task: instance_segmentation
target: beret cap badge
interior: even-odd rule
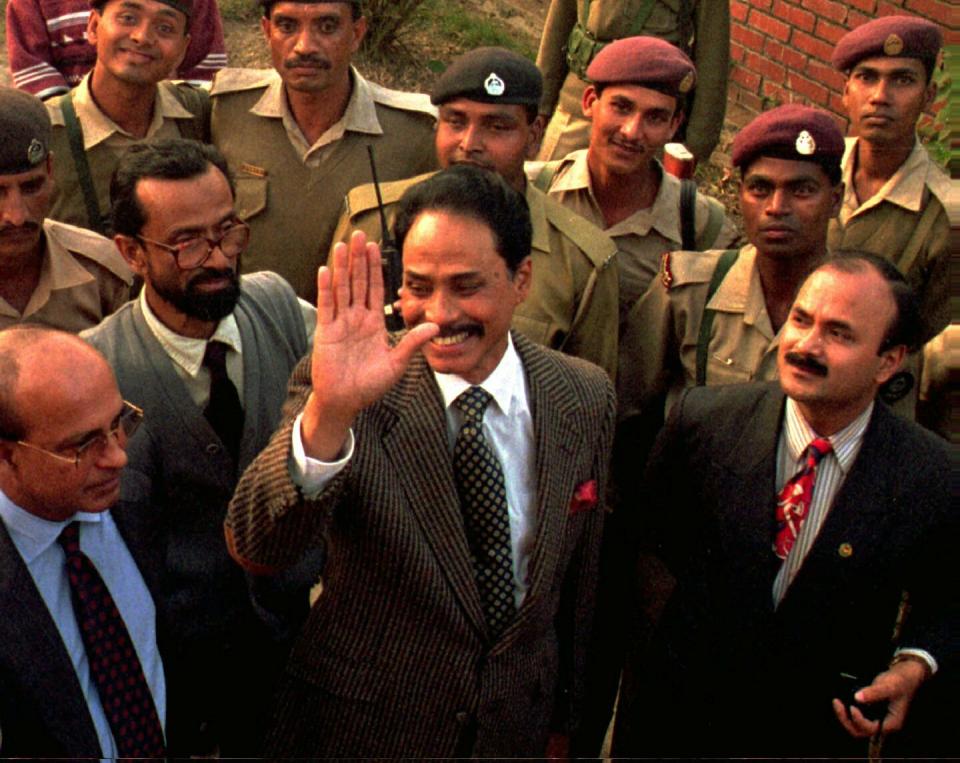
[[[27,148],[26,154],[27,160],[30,165],[37,165],[44,159],[46,152],[42,143],[39,139],[32,139]]]
[[[884,53],[889,56],[898,56],[904,49],[904,43],[902,38],[896,33],[891,33],[885,40],[883,46]]]
[[[498,97],[504,94],[506,87],[504,82],[495,72],[491,72],[484,82],[484,89],[487,94],[491,96]]]
[[[795,148],[797,153],[803,156],[812,156],[816,151],[816,141],[808,131],[804,130],[798,134],[795,144]]]
[[[695,79],[694,73],[692,71],[687,73],[679,83],[677,89],[682,94],[686,94],[692,89]]]

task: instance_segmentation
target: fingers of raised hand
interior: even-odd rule
[[[847,732],[852,736],[858,738],[864,738],[872,736],[879,729],[879,723],[867,720],[856,707],[847,707],[838,699],[833,699],[833,709],[838,720]]]

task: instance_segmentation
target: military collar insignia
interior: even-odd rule
[[[45,155],[44,147],[40,140],[36,138],[31,140],[26,152],[27,161],[32,166],[39,164],[43,159]]]
[[[498,97],[503,95],[506,89],[506,86],[503,80],[495,73],[491,72],[484,82],[484,89],[487,94],[494,97]]]
[[[688,72],[683,78],[678,85],[678,89],[679,93],[684,94],[688,93],[694,85],[694,72]]]
[[[897,56],[904,50],[904,43],[901,37],[895,33],[891,33],[884,42],[883,47],[884,53],[889,56]]]
[[[796,140],[795,145],[796,152],[803,156],[810,156],[814,154],[816,150],[816,142],[812,135],[807,131],[803,129],[799,134]]]

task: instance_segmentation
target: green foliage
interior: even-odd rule
[[[262,14],[259,6],[256,0],[218,0],[218,4],[223,20],[242,21],[258,19]]]
[[[503,29],[506,25],[499,19],[478,17],[475,13],[468,11],[459,3],[445,2],[445,0],[428,0],[425,4],[427,11],[431,15],[440,35],[464,50],[485,46],[499,46],[513,50],[533,60],[536,52]]]
[[[921,140],[925,145],[934,161],[945,167],[954,178],[960,174],[960,146],[956,146],[956,137],[950,135],[960,123],[960,108],[956,102],[957,98],[951,98],[960,70],[960,46],[946,46],[944,53],[944,65],[935,71],[933,79],[937,86],[937,94],[931,109],[932,115],[926,114],[921,118],[918,130]],[[955,145],[951,147],[951,137],[953,137]]]
[[[368,30],[363,43],[363,50],[368,55],[376,56],[384,54],[396,45],[404,28],[418,18],[418,11],[425,0],[362,0],[363,12],[368,22]]]

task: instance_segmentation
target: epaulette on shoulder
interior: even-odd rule
[[[430,97],[425,93],[403,91],[391,89],[372,82],[366,81],[375,102],[396,109],[422,113],[436,119],[438,113],[437,109],[430,101]]]
[[[377,208],[378,202],[375,188],[373,183],[368,183],[351,189],[346,196],[346,213],[350,218],[363,213]],[[410,178],[382,183],[380,185],[380,192],[384,205],[395,204],[408,188],[436,173],[426,173],[421,175]]]
[[[274,69],[225,68],[216,73],[210,91],[211,96],[221,95],[236,92],[267,87],[277,75]]]
[[[61,98],[70,98],[70,93],[66,93],[43,101],[47,109],[51,122],[52,126],[65,126],[65,121],[60,103]]]
[[[49,220],[45,223],[45,233],[63,247],[75,255],[94,261],[128,284],[132,284],[133,278],[131,270],[117,250],[113,242],[97,233],[89,230],[57,221]]]
[[[599,269],[605,266],[616,256],[617,249],[613,240],[594,224],[548,196],[538,189],[531,189],[541,195],[545,214],[549,222],[576,245]]]
[[[668,290],[689,284],[709,282],[724,250],[711,250],[703,252],[679,250],[662,254],[660,263],[659,276],[664,287]]]

